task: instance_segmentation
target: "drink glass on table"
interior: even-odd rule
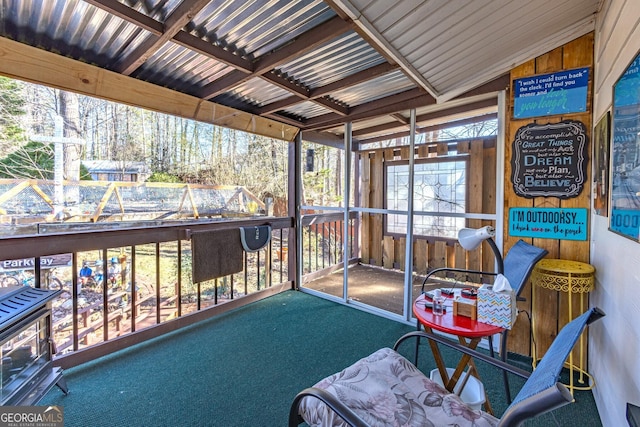
[[[443,297],[440,289],[435,289],[434,292],[433,303],[433,307],[432,311],[434,315],[443,315],[444,313],[444,297]]]

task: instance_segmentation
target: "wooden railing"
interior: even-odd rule
[[[0,239],[0,254],[3,270],[0,274],[6,283],[16,284],[12,277],[32,277],[28,285],[62,290],[53,304],[52,334],[57,348],[55,363],[63,367],[70,367],[248,303],[290,288],[288,257],[279,256],[286,245],[292,223],[290,218],[256,218],[243,220],[188,222],[158,226],[102,229],[95,225],[93,229],[61,232],[51,229],[52,233]],[[205,282],[193,283],[191,279],[191,243],[188,237],[192,232],[210,231],[265,224],[272,225],[272,239],[267,247],[257,252],[245,253],[241,272]],[[92,270],[90,277],[79,277],[83,263]]]
[[[292,255],[288,251],[293,222],[290,218],[255,217],[229,221],[195,221],[145,227],[129,227],[125,224],[78,224],[71,226],[63,224],[42,224],[38,229],[41,234],[0,238],[0,283],[7,285],[23,285],[61,290],[59,297],[53,302],[52,333],[56,347],[54,364],[68,368],[238,307],[292,287],[289,265]],[[259,225],[271,224],[272,236],[269,246],[257,252],[244,252],[242,272],[196,284],[191,279],[191,243],[188,237],[193,233]],[[303,216],[302,265],[303,282],[324,275],[342,266],[344,219],[341,213],[307,215]],[[349,221],[348,244],[349,260],[356,256],[354,241],[356,217],[354,213]],[[84,265],[92,270],[88,276],[82,276],[80,272]]]
[[[303,281],[308,281],[329,273],[334,270],[343,266],[344,239],[344,215],[340,213],[331,213],[327,214],[305,214],[302,218],[302,249],[301,269],[304,277]],[[354,245],[354,237],[357,215],[353,213],[350,215],[347,240],[348,244],[348,260],[356,257],[356,249]]]

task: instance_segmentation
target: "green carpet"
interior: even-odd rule
[[[159,338],[65,371],[70,394],[66,397],[55,387],[39,404],[64,406],[65,427],[132,426],[286,426],[290,402],[297,392],[382,347],[392,347],[397,338],[415,328],[299,292],[288,291]],[[591,392],[577,392],[574,403],[528,425],[601,426]],[[479,363],[478,367],[497,416],[506,408],[501,375],[495,369]],[[427,372],[435,367],[427,345],[421,349],[421,369]],[[515,395],[521,382],[513,377],[511,385]],[[455,363],[457,355],[445,351],[445,359]],[[413,353],[411,344],[400,349],[405,356]]]

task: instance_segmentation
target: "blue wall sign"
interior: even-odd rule
[[[514,80],[514,118],[518,119],[561,114],[587,112],[587,98],[589,75],[588,67],[529,77]]]
[[[640,146],[637,141],[640,133],[640,55],[639,53],[614,86],[614,90],[612,114],[611,184],[610,201],[611,210],[610,223],[610,230],[640,242]]]
[[[509,213],[509,232],[510,236],[567,240],[578,240],[583,241],[587,240],[587,208],[510,208]]]
[[[610,229],[615,232],[619,233],[632,238],[636,240],[640,240],[640,210],[634,209],[619,209],[615,208],[611,210]]]

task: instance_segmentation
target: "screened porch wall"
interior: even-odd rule
[[[468,168],[466,174],[466,194],[465,213],[482,214],[495,214],[496,204],[496,137],[482,139],[438,142],[420,145],[415,148],[415,162],[425,159],[468,158]],[[494,258],[490,249],[484,245],[473,251],[466,251],[459,245],[454,237],[425,236],[415,234],[414,239],[414,273],[424,274],[436,268],[445,267],[455,267],[486,271],[494,271]],[[376,213],[362,213],[361,263],[403,270],[405,269],[406,235],[387,233],[385,229],[385,215]],[[360,152],[358,157],[361,164],[361,206],[367,208],[385,209],[386,199],[385,162],[409,161],[410,148],[406,146]],[[494,221],[467,219],[464,222],[466,227],[478,228],[487,225],[496,226]]]

